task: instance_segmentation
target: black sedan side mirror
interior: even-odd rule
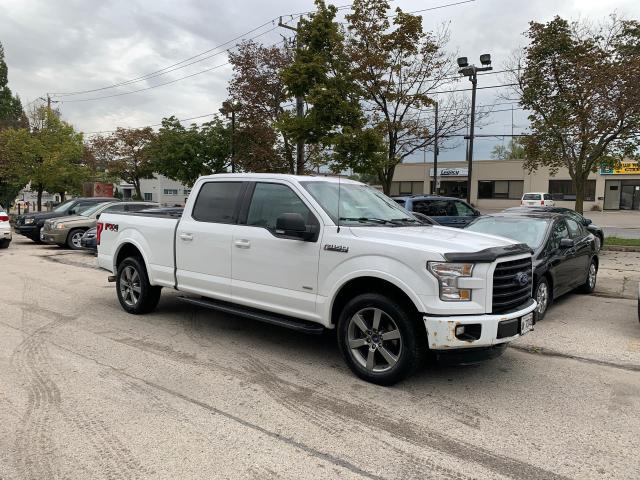
[[[275,231],[276,235],[292,239],[310,240],[315,236],[316,230],[313,226],[307,226],[304,219],[300,213],[284,213],[276,218],[276,227]]]
[[[562,249],[566,249],[573,248],[575,244],[573,239],[567,238],[562,238],[560,241],[560,248]]]
[[[584,225],[586,225],[587,226],[592,224],[592,220],[587,218],[584,218]]]
[[[473,216],[481,216],[481,212],[480,211],[476,209],[477,210],[474,210]]]

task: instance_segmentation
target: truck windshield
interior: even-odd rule
[[[334,182],[320,181],[300,182],[305,189],[309,192],[337,225],[339,217],[341,225],[382,225],[397,226],[419,224],[421,223],[393,200],[375,189],[365,185],[348,183],[339,184]]]
[[[484,216],[478,219],[465,228],[471,231],[505,237],[526,244],[530,247],[535,250],[541,245],[545,237],[545,233],[548,225],[548,221],[544,219],[524,218],[513,218]]]

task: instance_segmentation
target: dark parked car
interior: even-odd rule
[[[97,227],[93,227],[85,231],[80,241],[80,243],[83,248],[96,251],[97,249]]]
[[[561,207],[550,207],[537,206],[533,207],[514,207],[504,210],[506,212],[525,212],[538,211],[560,213],[568,215],[578,222],[583,224],[596,238],[596,247],[598,251],[601,249],[604,244],[604,231],[599,227],[592,223],[590,219],[586,218],[577,212],[569,208]]]
[[[463,228],[480,215],[480,212],[464,201],[460,199],[448,197],[425,195],[414,195],[416,196],[396,197],[392,197],[395,201],[411,212],[416,212],[428,216],[443,226]]]
[[[553,299],[578,288],[585,293],[590,293],[595,289],[599,260],[593,235],[588,232],[584,225],[567,214],[548,212],[535,212],[528,208],[526,212],[509,212],[481,216],[465,228],[469,230],[509,238],[529,245],[534,252],[533,259],[533,297],[537,300],[536,320],[542,319]]]
[[[412,215],[424,224],[431,225],[440,225],[439,223],[432,218],[426,215],[422,214],[418,212],[411,212]]]
[[[46,220],[65,216],[76,215],[82,211],[99,203],[118,201],[120,200],[110,197],[82,197],[69,200],[59,205],[53,210],[49,212],[42,212],[27,214],[19,217],[16,222],[15,228],[18,233],[27,237],[36,242],[41,243],[41,231]]]

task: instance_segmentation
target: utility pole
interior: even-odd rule
[[[296,153],[296,174],[300,175],[304,173],[305,160],[304,159],[304,152],[305,146],[304,139],[300,138],[297,142]],[[304,117],[304,99],[302,95],[296,95],[296,116],[300,119]],[[296,48],[299,48],[299,36],[297,35],[298,27],[292,27],[282,22],[282,18],[280,16],[278,26],[296,32]]]
[[[236,112],[239,107],[238,103],[233,100],[223,101],[222,107],[219,111],[229,119],[231,120],[230,150],[231,160],[230,158],[231,173],[235,173],[235,120]]]
[[[467,152],[468,173],[467,184],[467,202],[471,204],[472,178],[472,170],[473,152],[474,138],[476,93],[477,81],[477,73],[479,72],[492,70],[491,63],[491,58],[490,54],[484,54],[480,56],[480,61],[483,67],[478,67],[469,64],[466,57],[461,57],[456,60],[460,68],[459,73],[464,76],[468,77],[472,84],[472,101],[471,108],[470,129],[468,137],[469,141],[469,146]]]
[[[438,155],[439,151],[438,142],[438,132],[439,128],[438,119],[438,103],[436,100],[435,105],[435,118],[434,141],[434,158],[433,156],[434,169],[433,188],[431,193],[439,194],[438,173]]]

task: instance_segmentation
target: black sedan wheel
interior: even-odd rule
[[[580,288],[581,292],[588,294],[592,293],[595,289],[597,278],[597,263],[595,259],[592,259],[589,266],[587,277],[584,284]]]
[[[534,297],[538,305],[537,306],[535,312],[535,318],[537,322],[543,319],[545,315],[551,301],[551,291],[547,279],[543,277],[541,278],[536,287]]]

